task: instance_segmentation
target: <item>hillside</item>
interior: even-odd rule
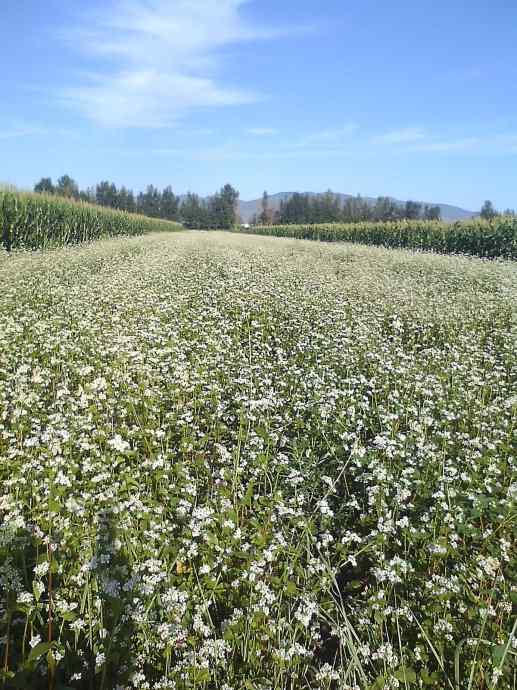
[[[440,207],[443,221],[451,221],[467,219],[476,216],[477,213],[458,207],[446,204],[437,204],[433,202],[422,202],[431,205],[436,205]],[[250,222],[254,215],[261,213],[261,208],[262,198],[248,201],[241,200],[239,203],[239,210],[243,224]],[[287,201],[293,194],[293,192],[282,192],[269,196],[270,209],[278,210],[280,206],[281,201]],[[340,198],[341,204],[353,195],[337,193],[334,195]],[[364,197],[367,201],[373,205],[377,199],[370,197]],[[405,201],[395,200],[402,205],[405,204]],[[312,196],[318,196],[319,194],[308,192]]]

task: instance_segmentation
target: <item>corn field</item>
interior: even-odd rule
[[[261,235],[336,242],[347,241],[390,248],[403,248],[430,251],[448,254],[466,254],[486,258],[517,258],[517,218],[502,216],[490,221],[479,219],[457,222],[452,224],[438,221],[426,221],[366,222],[347,224],[254,226],[245,232]]]
[[[144,234],[149,232],[178,230],[179,226],[171,222],[142,216],[51,196],[0,190],[0,248],[2,244],[8,251],[18,248],[35,249],[50,246],[76,244],[81,242],[122,235],[129,236]]]

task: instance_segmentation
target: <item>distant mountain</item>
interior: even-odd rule
[[[471,218],[479,214],[454,206],[446,204],[439,204],[427,202],[422,202],[434,206],[439,206],[441,210],[442,219],[446,221],[453,221]],[[260,214],[262,209],[261,207],[262,199],[247,201],[239,200],[239,211],[243,223],[249,223],[255,214]],[[269,196],[269,207],[273,210],[279,210],[281,201],[287,201],[293,194],[293,192],[284,192],[275,194]],[[334,193],[334,196],[338,197],[342,205],[346,199],[353,195]],[[369,197],[363,198],[373,205],[377,199]],[[404,205],[406,201],[394,200],[399,204]],[[309,192],[309,196],[319,196],[320,194]]]

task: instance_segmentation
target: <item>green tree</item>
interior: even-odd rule
[[[208,222],[206,205],[204,203],[197,194],[189,192],[183,200],[180,207],[180,218],[185,226],[186,227],[192,229],[200,229],[208,227]]]
[[[56,194],[61,196],[70,198],[79,199],[79,189],[77,183],[68,175],[64,175],[58,179],[56,188],[55,189]]]
[[[404,210],[404,217],[409,220],[416,220],[420,218],[422,213],[422,204],[411,200],[406,202]]]
[[[394,200],[389,197],[378,197],[373,208],[373,216],[376,221],[390,221],[399,220],[403,215],[403,210]]]
[[[96,203],[102,206],[113,208],[117,208],[117,196],[118,194],[116,186],[108,181],[103,181],[96,186]]]
[[[172,188],[169,186],[163,190],[161,200],[161,217],[165,219],[173,221],[178,219],[179,204],[180,202],[179,198],[173,193]]]
[[[225,229],[230,229],[236,225],[238,216],[238,206],[239,192],[229,184],[226,184],[221,190],[219,195],[221,204],[221,211],[219,223],[219,227]]]
[[[161,194],[158,189],[151,185],[149,185],[146,189],[145,193],[139,195],[139,211],[144,215],[151,217],[159,218],[161,211]]]
[[[84,202],[95,204],[96,202],[96,189],[89,187],[85,190],[81,190],[79,193],[79,199]]]
[[[259,217],[259,223],[262,225],[270,225],[272,221],[272,214],[271,210],[269,206],[269,197],[267,191],[264,191],[261,204],[262,209],[261,213]]]
[[[498,214],[490,200],[486,200],[483,205],[481,209],[480,216],[486,220],[490,220],[496,217]]]
[[[441,220],[441,208],[437,205],[431,206],[427,204],[424,208],[424,219],[429,220],[437,220],[437,221]]]
[[[55,190],[54,186],[50,177],[45,178],[41,178],[39,182],[35,184],[34,189],[35,192],[38,193],[55,194]]]

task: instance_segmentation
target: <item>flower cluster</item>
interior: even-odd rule
[[[35,688],[58,687],[146,690],[222,689],[313,690],[427,687],[483,689],[491,682],[510,688],[517,649],[512,611],[517,601],[515,530],[516,477],[515,418],[517,269],[510,263],[215,233],[182,233],[111,241],[64,250],[0,257],[0,684]]]

